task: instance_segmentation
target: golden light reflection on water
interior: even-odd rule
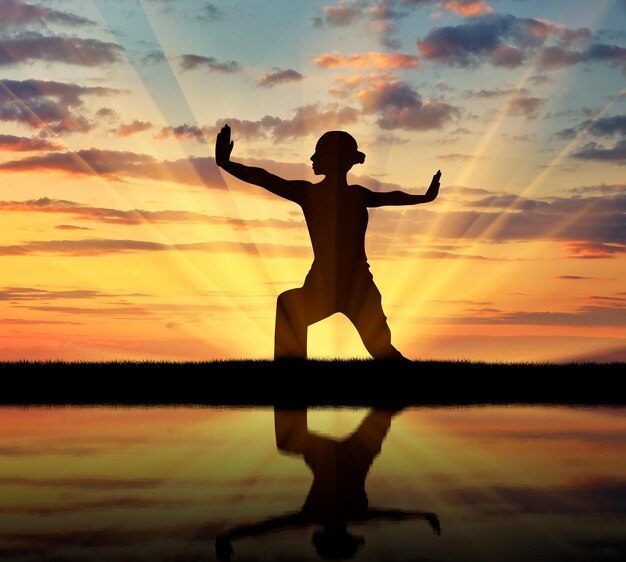
[[[236,526],[299,510],[311,485],[311,474],[301,458],[277,453],[272,409],[130,408],[60,408],[28,409],[0,408],[0,560],[215,560],[214,537]],[[425,525],[410,521],[358,523],[353,530],[367,539],[356,560],[414,560],[416,555],[443,560],[578,560],[623,559],[626,554],[626,409],[593,409],[500,407],[496,408],[422,408],[405,410],[394,418],[379,455],[374,461],[366,481],[370,507],[436,512],[441,522],[442,537],[434,536]],[[309,528],[242,539],[235,544],[234,561],[263,559],[316,560]],[[345,438],[359,425],[367,410],[322,410],[309,411],[309,431],[338,439]]]

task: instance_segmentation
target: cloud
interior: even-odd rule
[[[226,186],[212,157],[192,157],[169,161],[160,161],[149,155],[122,151],[102,150],[93,148],[74,152],[53,153],[0,163],[0,170],[19,172],[24,171],[55,171],[80,176],[102,176],[108,179],[115,179],[122,177],[144,178],[159,181],[171,181],[193,186],[201,186],[223,190]]]
[[[14,80],[0,80],[0,121],[13,121],[32,128],[43,129],[56,134],[75,132],[87,132],[95,127],[95,123],[81,114],[84,97],[108,97],[120,92],[112,88],[80,86],[76,84],[51,81],[31,80],[18,81]]]
[[[582,276],[566,275],[561,275],[556,277],[556,279],[567,280],[589,280],[594,279],[594,278]]]
[[[572,29],[543,19],[521,18],[504,14],[489,14],[473,19],[469,22],[454,26],[438,27],[430,31],[424,39],[417,42],[417,48],[425,59],[438,64],[460,67],[469,67],[487,63],[497,67],[514,68],[526,63],[532,55],[537,54],[536,62],[539,68],[545,70],[560,68],[582,63],[600,62],[615,66],[622,65],[626,71],[626,49],[614,45],[594,44],[582,49],[581,44],[587,43],[591,38],[591,31],[587,28]]]
[[[525,311],[508,312],[494,311],[490,309],[472,310],[472,316],[450,316],[446,320],[452,323],[468,324],[545,325],[588,326],[626,326],[626,308],[609,306],[594,306],[580,306],[574,312],[548,311],[529,312]]]
[[[32,62],[43,61],[89,67],[93,67],[112,64],[122,60],[123,49],[119,45],[94,39],[85,39],[77,37],[53,36],[45,36],[35,32],[26,32],[12,37],[0,38],[0,67]]]
[[[314,58],[315,63],[322,68],[332,68],[367,69],[385,70],[386,69],[400,69],[417,68],[419,65],[419,59],[415,56],[403,53],[393,53],[389,54],[372,51],[367,53],[348,55],[341,55],[337,53],[326,53]]]
[[[442,101],[432,100],[422,101],[419,95],[411,86],[402,81],[386,82],[382,81],[371,85],[357,93],[356,96],[362,106],[364,113],[378,115],[377,123],[381,129],[425,130],[440,129],[459,113],[458,109]]]
[[[593,120],[586,120],[574,127],[559,131],[555,136],[566,139],[575,138],[577,134],[581,131],[598,136],[602,136],[609,137],[618,134],[626,137],[626,115],[614,115],[616,116],[603,117]]]
[[[267,115],[256,121],[227,118],[217,120],[213,126],[200,127],[196,125],[185,124],[174,127],[163,127],[156,138],[163,139],[171,137],[206,142],[206,138],[213,139],[225,124],[230,124],[235,139],[246,138],[253,139],[270,137],[276,142],[307,136],[311,134],[320,134],[329,129],[339,129],[357,122],[359,118],[359,112],[356,108],[334,104],[321,105],[316,104],[297,107],[292,118],[288,119]]]
[[[362,10],[358,7],[354,7],[343,5],[339,6],[327,6],[323,8],[323,22],[330,27],[341,27],[349,25],[362,16]]]
[[[438,155],[436,158],[451,161],[465,161],[472,160],[476,158],[476,156],[466,154],[458,153],[450,153],[446,154]]]
[[[167,60],[165,54],[160,50],[152,50],[141,57],[141,62],[146,65],[163,63]]]
[[[136,120],[128,123],[121,124],[114,132],[120,137],[123,138],[151,129],[154,126],[149,122],[147,122]]]
[[[63,146],[42,138],[21,137],[12,135],[4,135],[0,134],[0,151],[19,152],[42,151],[51,151],[62,150]]]
[[[15,212],[61,214],[75,218],[110,224],[130,226],[151,223],[193,223],[222,224],[237,229],[262,228],[275,228],[279,229],[296,228],[301,228],[303,223],[295,220],[265,219],[244,219],[220,216],[215,216],[187,211],[175,211],[169,210],[151,211],[138,209],[124,210],[89,206],[71,201],[56,199],[45,198],[22,201],[0,201],[0,212]],[[82,227],[63,225],[62,230],[85,230]],[[3,300],[3,294],[0,290],[0,300]],[[33,289],[30,292],[44,293]]]
[[[181,56],[181,61],[180,65],[182,70],[187,70],[204,69],[212,72],[231,73],[235,73],[241,71],[241,66],[235,61],[219,61],[215,58],[192,54],[185,54]]]
[[[3,287],[0,291],[0,301],[9,301],[13,302],[22,301],[44,301],[60,299],[93,299],[105,297],[131,297],[150,296],[142,293],[110,293],[94,290],[77,289],[59,290],[42,289],[22,286],[23,287]]]
[[[573,158],[584,160],[596,161],[614,163],[620,165],[626,165],[626,138],[619,141],[612,147],[608,147],[591,141],[569,155]]]
[[[542,108],[546,101],[545,99],[534,97],[514,97],[508,104],[508,114],[512,116],[522,116],[528,119],[533,119],[538,117],[538,111]]]
[[[585,197],[530,199],[511,194],[490,194],[465,202],[465,206],[474,206],[479,210],[460,210],[436,212],[425,208],[414,208],[403,211],[384,210],[379,228],[385,229],[387,224],[396,229],[399,223],[407,235],[419,237],[422,232],[428,232],[433,239],[454,240],[458,239],[497,242],[542,240],[561,243],[568,257],[615,258],[623,254],[626,247],[626,230],[623,226],[626,213],[626,192],[613,195],[601,195]],[[449,190],[449,194],[454,195],[454,190]]]
[[[470,18],[486,14],[493,13],[494,9],[483,0],[443,0],[441,5],[445,10],[450,11],[467,18]]]
[[[20,27],[36,25],[43,26],[47,23],[54,23],[67,26],[82,26],[96,24],[93,21],[84,17],[47,7],[43,5],[26,3],[20,0],[2,0],[2,18],[0,21],[0,29],[8,27]]]
[[[504,97],[509,96],[524,95],[528,94],[528,90],[524,88],[513,88],[509,89],[482,89],[478,91],[473,91],[469,90],[464,92],[464,97],[473,98],[486,99],[490,99]]]
[[[558,46],[548,46],[541,50],[536,61],[539,69],[546,70],[558,69],[560,68],[567,67],[584,62],[586,58],[584,53]]]
[[[64,224],[59,224],[61,225],[56,225],[54,228],[58,230],[93,230],[90,228],[81,226]]]
[[[281,70],[279,69],[275,69],[271,72],[262,74],[257,81],[257,86],[267,87],[271,87],[282,84],[300,81],[304,78],[302,74],[292,69]]]
[[[202,143],[206,143],[205,134],[205,129],[202,128],[196,125],[183,124],[178,126],[171,126],[163,127],[159,133],[154,137],[161,140],[172,137],[181,140],[195,140]]]
[[[198,251],[206,253],[245,254],[255,257],[267,250],[270,255],[279,255],[283,257],[310,257],[311,253],[310,249],[304,246],[217,241],[176,244],[169,244],[147,241],[127,239],[98,239],[93,238],[78,240],[54,240],[25,242],[20,244],[6,245],[0,245],[0,256],[16,256],[48,254],[76,257],[126,253],[176,251]],[[84,309],[85,313],[93,313],[93,309]],[[51,310],[55,307],[46,307],[45,310]],[[62,312],[62,307],[55,311]],[[108,312],[103,308],[102,313]]]
[[[616,257],[620,254],[626,254],[626,244],[597,242],[591,241],[573,241],[565,244],[564,248],[570,257],[581,259],[603,259]]]

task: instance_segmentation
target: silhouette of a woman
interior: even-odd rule
[[[286,291],[278,297],[275,336],[275,358],[307,358],[307,327],[337,312],[345,314],[354,324],[370,354],[377,359],[405,359],[391,343],[391,333],[381,305],[381,295],[373,281],[365,251],[365,237],[368,221],[368,207],[411,205],[433,201],[438,195],[441,172],[435,174],[425,195],[414,195],[399,191],[385,192],[374,192],[360,185],[349,185],[346,176],[354,164],[365,162],[365,155],[358,150],[356,139],[344,131],[331,131],[322,135],[311,158],[314,174],[326,176],[322,181],[316,184],[303,180],[289,181],[272,174],[263,169],[244,165],[230,160],[233,143],[229,126],[225,125],[217,136],[215,155],[217,165],[241,180],[260,186],[277,195],[299,204],[303,210],[314,253],[314,261],[302,287]]]

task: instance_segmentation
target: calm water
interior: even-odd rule
[[[270,409],[126,409],[102,408],[0,409],[0,561],[216,561],[215,536],[230,537],[234,561],[271,560],[293,561],[320,560],[311,538],[320,525],[310,524],[311,519],[326,521],[331,530],[318,541],[360,543],[354,560],[529,561],[626,560],[626,409],[511,408],[409,409],[396,414],[363,410],[309,410],[307,427],[304,412],[277,413]],[[346,528],[353,540],[337,531],[346,517],[357,519]],[[424,518],[423,511],[437,514],[442,535],[438,536],[433,517]],[[369,502],[366,506],[358,489],[364,478]],[[309,495],[313,478],[304,458],[316,472],[316,485]],[[277,451],[277,432],[280,445],[291,453]],[[228,545],[223,543],[223,559],[227,559]]]

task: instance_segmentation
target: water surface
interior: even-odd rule
[[[216,561],[215,536],[301,510],[311,486],[312,474],[301,456],[277,451],[273,409],[157,408],[0,408],[0,561]],[[381,453],[373,452],[373,461],[365,482],[370,508],[401,513],[432,512],[440,519],[440,537],[425,518],[373,518],[348,525],[349,533],[363,539],[354,560],[529,561],[626,560],[626,408],[477,407],[473,408],[411,408],[394,415],[390,427],[381,429]],[[320,560],[312,543],[314,524],[243,535],[232,540],[233,560]],[[339,441],[351,435],[370,411],[326,409],[307,412],[310,433]]]

